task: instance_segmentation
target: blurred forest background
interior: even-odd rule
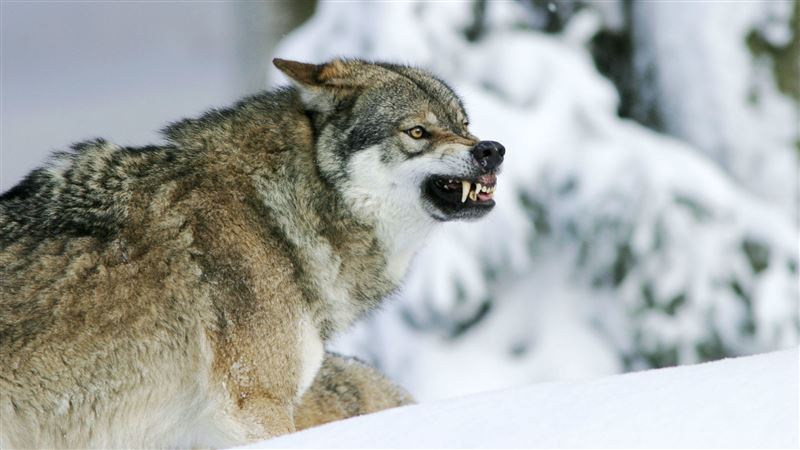
[[[401,294],[331,347],[374,363],[423,401],[542,381],[576,379],[787,348],[798,345],[798,209],[800,154],[800,4],[796,1],[591,1],[317,2],[307,0],[259,2],[3,2],[1,6],[0,188],[6,191],[54,150],[97,135],[127,146],[159,142],[158,129],[170,122],[285,81],[270,65],[272,56],[316,62],[340,55],[409,63],[428,68],[447,80],[464,97],[475,135],[502,142],[508,151],[496,209],[484,222],[446,225],[420,254]]]

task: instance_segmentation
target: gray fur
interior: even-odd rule
[[[466,130],[466,115],[458,97],[443,82],[416,68],[351,60],[312,65],[277,60],[296,85],[247,98],[231,107],[174,123],[164,130],[168,145],[128,149],[100,140],[88,141],[56,155],[0,198],[0,447],[208,447],[234,445],[295,430],[294,409],[322,362],[322,343],[376,307],[398,287],[410,261],[430,230],[441,220],[479,217],[491,208],[468,204],[442,210],[425,192],[434,176],[475,177],[482,173],[468,153],[478,140]],[[439,124],[424,124],[432,130],[428,139],[411,140],[406,129],[434,115]],[[348,383],[331,377],[354,375],[332,368],[324,383]],[[354,397],[363,404],[388,406],[396,403]],[[364,389],[374,395],[384,388]]]

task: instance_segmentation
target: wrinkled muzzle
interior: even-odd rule
[[[497,177],[505,155],[505,148],[499,143],[492,141],[481,141],[470,150],[468,154],[460,156],[458,164],[454,164],[452,172],[432,175],[425,179],[422,186],[423,201],[432,217],[441,221],[464,219],[468,220],[480,218],[486,214],[495,206],[494,193],[496,189]]]

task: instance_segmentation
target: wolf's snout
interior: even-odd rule
[[[505,151],[504,145],[494,141],[480,141],[472,150],[472,154],[480,167],[487,171],[492,171],[502,164]]]

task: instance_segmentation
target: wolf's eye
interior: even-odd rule
[[[426,130],[422,127],[420,126],[416,126],[412,128],[405,131],[411,137],[415,139],[420,139],[424,137],[428,134]]]

